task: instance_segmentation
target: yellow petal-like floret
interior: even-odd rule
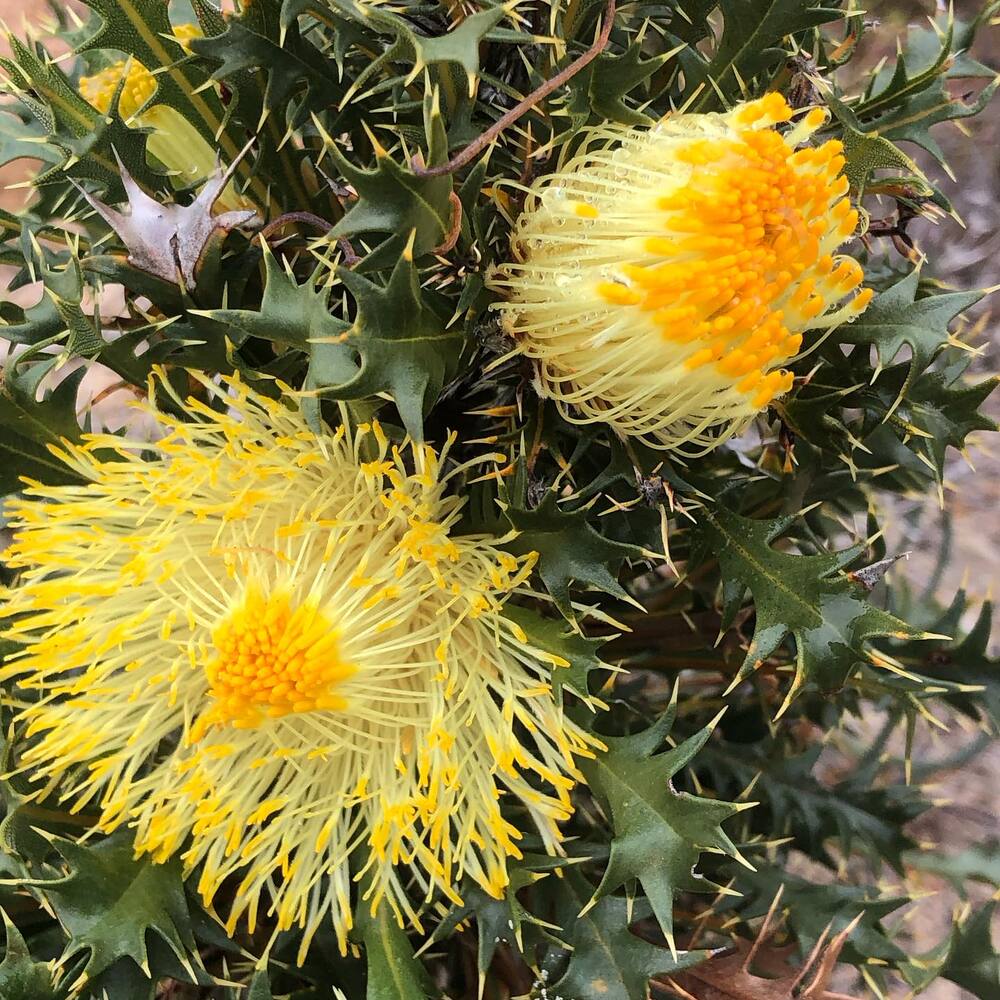
[[[118,109],[121,116],[127,120],[136,114],[156,92],[157,86],[154,75],[138,60],[132,59],[127,62],[119,59],[93,75],[80,77],[79,85],[80,95],[103,114],[109,113],[115,92],[124,74],[125,80],[119,100]],[[192,39],[203,37],[199,26],[192,24],[182,24],[173,28],[172,34],[185,50]]]
[[[591,130],[574,156],[531,188],[512,237],[514,261],[499,270],[492,283],[507,299],[497,306],[519,352],[534,360],[540,393],[555,400],[566,419],[577,423],[606,422],[621,436],[636,436],[652,446],[699,453],[715,446],[792,385],[792,374],[782,367],[800,353],[805,331],[830,328],[861,313],[871,298],[870,290],[857,291],[864,274],[855,260],[833,254],[858,226],[858,215],[848,202],[842,145],[834,140],[815,147],[806,143],[826,118],[817,108],[797,117],[780,94],[771,94],[722,114],[678,114],[646,130],[605,125]]]
[[[529,576],[535,557],[508,555],[492,537],[455,534],[463,500],[448,493],[451,479],[469,469],[425,445],[393,446],[376,423],[349,432],[314,432],[294,399],[271,400],[233,379],[221,387],[201,379],[197,398],[173,398],[176,417],[146,405],[161,434],[153,443],[94,434],[58,453],[86,484],[54,487],[33,483],[9,507],[15,539],[4,558],[21,576],[6,593],[9,638],[24,646],[0,670],[20,701],[16,725],[28,738],[17,768],[31,777],[37,798],[56,793],[75,810],[95,813],[99,830],[134,827],[137,849],[160,861],[179,854],[208,904],[226,878],[237,877],[230,927],[246,914],[251,928],[266,910],[281,928],[304,928],[302,956],[321,922],[331,919],[343,949],[351,926],[351,879],[362,883],[367,906],[389,905],[400,921],[418,925],[423,904],[443,895],[454,900],[463,877],[499,896],[523,831],[513,824],[502,803],[519,801],[549,850],[557,853],[580,758],[600,745],[565,716],[549,677],[558,656],[533,646],[521,628],[504,616],[504,603]]]

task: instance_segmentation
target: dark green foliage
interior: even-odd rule
[[[673,955],[665,948],[651,943],[631,931],[630,924],[643,916],[642,909],[633,909],[623,899],[612,897],[603,899],[580,916],[573,916],[591,897],[592,888],[578,872],[570,871],[562,881],[557,899],[564,925],[571,928],[569,942],[571,954],[564,972],[550,987],[554,994],[588,1000],[600,1000],[611,995],[626,1000],[643,1000],[648,994],[649,979],[693,965],[709,955],[704,951],[683,951]]]
[[[160,936],[183,962],[190,963],[188,956],[195,945],[178,861],[160,865],[147,858],[135,859],[131,837],[124,830],[90,847],[62,839],[55,840],[52,845],[70,869],[69,875],[56,879],[34,880],[25,884],[46,899],[69,938],[63,958],[85,951],[90,953],[82,975],[93,977],[105,972],[120,958],[128,956],[141,968],[148,971],[147,934],[151,932]]]
[[[617,582],[617,574],[624,560],[631,555],[642,555],[638,548],[604,537],[591,524],[587,509],[568,511],[560,508],[556,494],[549,490],[535,507],[528,507],[527,496],[501,501],[504,516],[518,535],[508,546],[516,553],[537,552],[539,576],[559,610],[570,620],[574,619],[570,589],[575,585],[582,589],[590,588],[624,599],[628,596]],[[571,537],[580,544],[570,546],[565,543]],[[521,476],[517,476],[513,482],[516,493]]]
[[[674,791],[671,781],[687,765],[712,734],[709,726],[673,749],[660,753],[674,723],[676,708],[674,702],[666,714],[646,731],[627,737],[606,738],[607,752],[583,767],[592,790],[605,809],[613,833],[608,862],[602,881],[595,891],[594,900],[604,898],[627,882],[639,881],[664,934],[673,947],[673,915],[674,895],[685,890],[701,891],[714,888],[694,872],[702,848],[739,857],[735,846],[720,825],[740,809],[736,804],[709,800]]]
[[[997,905],[995,901],[972,914],[967,911],[957,919],[951,935],[929,954],[921,956],[904,967],[904,974],[912,986],[919,990],[924,988],[940,976],[947,979],[982,1000],[994,996],[1000,988],[1000,956],[993,945],[991,927]]]
[[[795,696],[807,685],[826,693],[841,689],[852,671],[865,657],[866,646],[877,637],[906,636],[920,639],[920,632],[869,602],[866,587],[845,571],[860,556],[861,546],[835,553],[796,555],[778,550],[774,544],[789,526],[790,518],[761,521],[749,520],[722,507],[704,507],[694,543],[717,558],[723,575],[723,625],[729,625],[742,605],[746,589],[753,595],[756,619],[754,635],[736,679],[740,680],[761,668],[790,633],[796,644],[795,672],[789,692],[778,714],[783,714]]]
[[[14,923],[3,913],[6,935],[4,958],[0,965],[0,994],[7,1000],[58,1000],[66,994],[56,988],[53,982],[53,969],[50,964],[37,962],[32,957],[22,935]]]
[[[75,409],[76,397],[83,370],[68,376],[38,402],[39,388],[46,376],[57,367],[58,362],[38,360],[32,364],[11,364],[6,368],[0,391],[0,420],[3,424],[3,435],[0,439],[0,488],[7,494],[21,488],[21,477],[27,477],[50,483],[69,483],[75,480],[73,473],[49,451],[49,445],[57,445],[62,435],[73,439],[79,435]]]
[[[833,958],[854,969],[857,990],[925,987],[942,976],[983,1000],[1000,996],[991,904],[966,913],[932,953],[912,955],[901,914],[929,875],[949,882],[965,899],[1000,881],[996,843],[928,849],[907,824],[931,808],[940,771],[962,766],[993,739],[1000,716],[1000,683],[989,603],[913,592],[882,537],[884,502],[944,493],[954,455],[994,424],[980,411],[997,380],[973,375],[962,316],[984,293],[945,287],[932,259],[914,267],[906,222],[945,219],[951,205],[918,161],[943,161],[940,130],[980,113],[996,91],[996,69],[969,54],[976,32],[999,8],[987,2],[969,24],[947,17],[909,32],[901,55],[872,70],[841,73],[866,29],[859,5],[833,0],[619,0],[606,48],[457,166],[448,161],[591,48],[608,12],[606,0],[450,3],[348,0],[251,0],[224,16],[210,0],[86,0],[92,16],[60,30],[77,55],[54,59],[50,40],[13,40],[2,65],[9,97],[0,116],[0,165],[28,156],[41,161],[29,210],[0,213],[0,253],[17,289],[38,281],[36,304],[0,303],[4,339],[16,346],[0,381],[0,495],[76,480],[51,449],[92,426],[77,396],[86,365],[102,364],[137,398],[157,364],[180,395],[191,389],[186,368],[214,376],[235,373],[271,393],[276,379],[310,393],[304,405],[316,428],[378,419],[396,445],[407,435],[439,449],[455,431],[447,464],[471,463],[447,488],[467,498],[460,530],[494,535],[511,554],[538,553],[531,579],[503,613],[552,664],[551,683],[574,720],[604,740],[607,749],[582,762],[560,857],[528,835],[497,899],[466,877],[458,900],[436,897],[421,909],[422,928],[401,927],[385,905],[374,916],[354,885],[355,925],[346,955],[324,925],[299,965],[300,929],[277,933],[271,912],[230,935],[194,902],[177,857],[162,866],[135,856],[126,830],[107,837],[16,768],[24,733],[4,747],[0,832],[0,900],[6,932],[0,979],[2,1000],[285,1000],[497,1000],[504,997],[637,1000],[667,992],[666,977],[716,957],[744,954],[779,892],[789,969],[858,919]],[[871,230],[846,244],[878,294],[863,316],[806,345],[794,388],[755,423],[755,432],[690,461],[617,440],[600,426],[574,427],[537,395],[534,374],[497,327],[488,274],[507,258],[524,187],[580,146],[582,128],[610,122],[646,127],[678,108],[709,113],[772,90],[831,110],[821,138],[842,139],[853,198],[876,217]],[[178,110],[228,168],[246,147],[229,192],[256,221],[213,233],[184,285],[130,262],[124,237],[86,206],[74,180],[104,204],[122,204],[121,164],[160,204],[189,204],[197,191],[177,189],[137,123],[95,110],[78,94],[78,80],[126,56],[156,73],[156,102]],[[919,751],[928,718],[958,723],[959,743],[932,757]],[[193,15],[204,36],[182,49],[169,30]],[[517,796],[501,795],[501,808],[526,831],[533,826]],[[119,288],[124,308],[95,318],[91,305]]]
[[[411,944],[387,907],[381,907],[377,916],[371,916],[370,908],[361,903],[358,909],[358,931],[365,948],[368,971],[367,1000],[426,1000],[431,994],[425,970],[415,958]]]
[[[840,343],[872,345],[882,366],[890,364],[904,346],[909,347],[912,355],[907,381],[901,391],[905,392],[913,378],[926,371],[930,363],[949,342],[949,325],[954,318],[982,298],[977,291],[934,295],[915,299],[921,272],[914,270],[897,283],[877,296],[863,315],[853,322],[840,327],[835,336]]]

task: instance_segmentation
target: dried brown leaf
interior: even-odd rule
[[[739,940],[729,949],[696,966],[661,980],[682,1000],[858,1000],[853,997],[831,991],[828,986],[843,946],[861,918],[861,914],[828,942],[829,926],[802,966],[797,969],[791,962],[795,945],[777,946],[770,943],[774,933],[773,925],[782,894],[779,890],[754,941]]]

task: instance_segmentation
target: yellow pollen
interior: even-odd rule
[[[216,655],[205,667],[214,704],[208,713],[208,721],[216,723],[228,722],[241,729],[259,725],[265,718],[318,710],[342,710],[348,701],[334,689],[356,671],[354,666],[340,659],[338,630],[320,610],[308,602],[296,606],[288,593],[279,591],[266,597],[258,590],[250,588],[243,601],[217,627],[213,634]]]

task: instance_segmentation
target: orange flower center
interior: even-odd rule
[[[356,668],[341,658],[338,630],[314,604],[307,602],[296,606],[287,592],[279,592],[266,597],[256,590],[249,590],[242,604],[217,626],[213,634],[216,655],[206,667],[214,704],[204,719],[210,723],[227,722],[239,728],[254,727],[267,718],[318,710],[343,710],[348,701],[336,692],[337,686],[353,674]]]

